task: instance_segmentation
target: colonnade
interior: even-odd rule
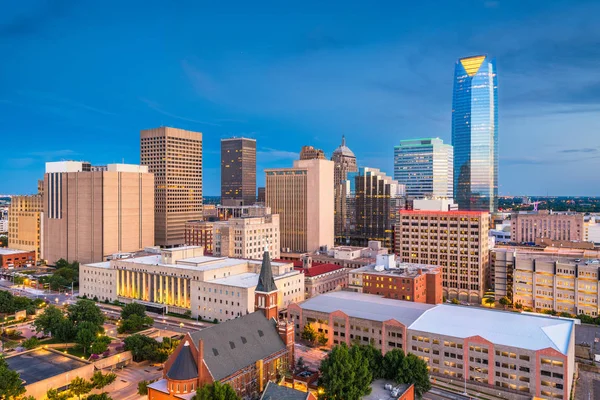
[[[147,273],[146,272],[121,269],[117,271],[117,291],[118,296],[174,306],[189,308],[190,304],[189,291],[190,279],[181,277]]]

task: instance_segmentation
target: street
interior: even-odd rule
[[[133,362],[123,369],[116,369],[111,372],[117,373],[117,379],[110,387],[109,395],[114,399],[127,400],[139,399],[142,397],[137,394],[138,387],[138,383],[143,380],[150,381],[158,379],[162,377],[162,372],[156,367],[151,366],[149,362],[146,361],[141,363],[137,363]]]

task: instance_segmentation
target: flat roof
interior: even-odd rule
[[[74,357],[68,356],[56,351],[52,351],[45,349],[37,349],[35,350],[26,352],[13,356],[8,357],[5,359],[10,369],[19,373],[22,380],[24,380],[26,385],[32,384],[52,377],[67,372],[89,365],[90,363],[78,359]]]
[[[372,382],[370,386],[372,390],[370,394],[362,397],[362,400],[397,400],[399,396],[392,397],[391,392],[384,387],[388,384],[393,388],[398,388],[401,395],[405,393],[406,391],[411,385],[406,384],[402,384],[398,385],[392,381],[383,379],[379,379]]]
[[[329,313],[339,310],[352,317],[383,322],[392,319],[394,319],[406,326],[408,326],[418,319],[422,314],[435,306],[427,304],[391,299],[387,299],[382,296],[362,293],[338,291],[322,294],[298,304],[303,309]]]
[[[234,275],[228,277],[215,279],[211,280],[207,280],[206,283],[213,283],[221,285],[238,287],[245,288],[256,287],[258,283],[259,277],[258,273],[247,272],[245,273]],[[298,271],[294,270],[281,275],[274,275],[274,280],[277,281],[284,278],[291,276],[300,274]]]
[[[32,250],[22,250],[7,248],[0,248],[0,255],[11,255],[25,253],[29,253],[34,251]]]
[[[574,328],[574,321],[570,319],[488,309],[477,307],[442,304],[425,311],[408,329],[461,338],[480,336],[495,344],[517,347],[534,351],[550,347],[564,354],[568,353],[571,333]]]

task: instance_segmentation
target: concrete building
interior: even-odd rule
[[[36,252],[32,250],[31,251],[15,249],[7,248],[0,248],[0,268],[10,268],[17,267],[35,266],[37,261],[36,256]]]
[[[314,264],[315,263],[325,263],[337,265],[350,269],[359,268],[374,263],[378,255],[386,254],[390,253],[388,249],[382,246],[381,242],[377,241],[369,241],[367,247],[353,246],[337,246],[329,249],[325,252],[321,251],[310,254]]]
[[[221,202],[225,205],[253,205],[256,201],[256,140],[245,138],[229,138],[225,139],[221,139]]]
[[[494,274],[495,294],[497,299],[506,296],[514,303],[519,303],[524,307],[537,311],[554,310],[559,313],[566,312],[572,315],[585,314],[594,317],[599,316],[600,292],[600,261],[595,258],[583,259],[565,252],[561,253],[542,251],[535,251],[511,248],[497,248],[490,251],[490,260],[491,268]]]
[[[232,218],[226,221],[215,222],[213,225],[213,254],[216,256],[251,259],[261,259],[266,245],[274,258],[279,258],[280,252],[280,238],[279,215],[275,214],[270,214],[265,216],[259,217]]]
[[[483,297],[484,291],[489,287],[491,279],[489,271],[489,214],[485,212],[469,211],[449,211],[445,212],[429,211],[412,211],[400,210],[400,223],[396,225],[395,234],[395,246],[394,251],[403,262],[436,265],[441,265],[443,272],[443,279],[444,297],[451,299],[456,298],[460,300],[475,303],[480,303]]]
[[[600,216],[596,215],[590,215],[588,216],[584,216],[584,236],[583,240],[586,242],[590,242],[597,246],[600,246]]]
[[[185,241],[185,224],[188,220],[203,220],[202,163],[202,133],[167,127],[160,127],[141,131],[140,144],[140,154],[141,164],[148,166],[149,170],[155,177],[154,205],[155,209],[155,231],[154,236],[156,245],[163,246],[171,246],[182,245]]]
[[[439,304],[443,302],[442,274],[441,267],[437,266],[396,262],[394,254],[377,256],[377,261],[373,264],[349,271],[349,290],[361,293],[380,295],[389,298],[431,304]]]
[[[41,260],[42,248],[42,229],[43,197],[41,194],[26,196],[12,196],[8,216],[8,245],[10,248],[30,251],[35,251],[37,260]]]
[[[232,218],[257,217],[263,217],[271,214],[271,208],[263,205],[237,206],[218,205],[216,208],[216,213],[217,219],[223,221]]]
[[[203,246],[205,253],[213,254],[213,226],[216,222],[206,221],[187,221],[185,225],[185,246]]]
[[[336,238],[343,238],[345,231],[345,222],[348,217],[348,203],[345,199],[349,196],[346,183],[349,173],[358,172],[356,157],[352,151],[346,145],[345,136],[342,136],[342,144],[334,151],[331,159],[334,163],[334,198],[335,204],[334,208],[335,216],[335,234]]]
[[[412,209],[420,211],[458,211],[458,205],[456,205],[452,199],[436,198],[428,198],[426,199],[414,199],[412,203],[413,205]]]
[[[540,238],[545,238],[553,240],[570,241],[580,241],[584,240],[584,214],[568,212],[555,212],[544,210],[535,212],[521,212],[512,214],[511,219],[511,236],[513,241],[517,243],[533,243]]]
[[[348,292],[331,292],[288,307],[288,315],[295,325],[295,333],[297,340],[307,323],[319,332],[325,332],[329,347],[343,342],[349,345],[357,341],[366,344],[371,343],[383,352],[398,348],[416,355],[427,363],[430,375],[441,381],[457,381],[483,396],[487,394],[508,399],[523,400],[532,398],[561,399],[568,398],[571,390],[575,365],[574,338],[574,320],[553,317],[492,310],[484,308],[458,306],[443,304],[433,305],[388,299],[373,295]]]
[[[80,293],[90,298],[97,297],[101,301],[142,302],[158,309],[168,308],[170,311],[182,314],[189,310],[194,318],[198,316],[203,319],[223,321],[241,316],[255,311],[254,305],[255,289],[259,281],[260,261],[205,256],[202,247],[189,246],[162,250],[157,254],[125,259],[117,259],[105,262],[80,265]],[[304,300],[304,279],[301,273],[295,271],[292,263],[271,263],[272,273],[278,288],[278,307],[284,310],[290,303]]]
[[[341,290],[348,287],[348,276],[347,269],[339,265],[327,263],[313,262],[311,255],[305,254],[300,261],[294,261],[294,269],[302,273],[305,279],[305,297],[307,298],[332,291]]]
[[[9,220],[8,218],[6,219],[0,219],[0,233],[4,234],[9,232]]]
[[[406,186],[406,194],[408,198],[421,198],[428,197],[453,198],[453,146],[444,143],[440,138],[426,138],[422,139],[401,140],[399,145],[394,147],[394,180]]]
[[[271,208],[272,212],[280,216],[281,247],[286,251],[301,252],[310,252],[318,250],[324,246],[333,248],[334,238],[334,162],[321,159],[295,160],[292,168],[266,169],[266,205]]]
[[[320,149],[317,149],[312,146],[303,146],[300,153],[300,160],[325,159],[326,159],[324,151]]]
[[[92,171],[90,163],[67,161],[46,163],[46,172],[44,177],[43,224],[43,257],[50,265],[62,258],[83,263],[102,261],[108,256],[115,253],[136,251],[154,245],[154,175],[148,172],[148,167],[125,164],[109,164],[104,170]]]
[[[264,205],[266,200],[266,194],[265,187],[258,187],[257,200],[258,203]]]

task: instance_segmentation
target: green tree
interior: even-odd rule
[[[1,237],[0,235],[0,247],[8,247],[8,237],[6,235],[2,235]]]
[[[524,307],[523,306],[521,302],[517,302],[516,304],[515,302],[515,308],[519,310],[520,310]]]
[[[506,309],[511,303],[508,297],[504,296],[499,299],[499,304],[501,305]]]
[[[10,314],[14,313],[15,309],[15,304],[14,297],[10,292],[4,291],[0,291],[0,313],[5,314]]]
[[[495,304],[495,299],[491,297],[487,297],[484,299],[484,303],[489,306],[491,307],[491,306]]]
[[[148,386],[150,382],[146,381],[147,380],[143,380],[139,382],[138,383],[138,389],[137,393],[141,396],[146,396],[148,393]]]
[[[240,400],[240,397],[236,393],[234,389],[228,384],[222,384],[218,381],[211,384],[207,384],[198,389],[195,396],[191,399],[196,400]]]
[[[139,331],[146,327],[152,326],[154,321],[151,317],[145,316],[144,317],[134,314],[123,320],[122,321],[117,330],[120,333],[131,333]]]
[[[70,263],[66,260],[62,258],[55,263],[55,268],[58,269],[68,267],[70,267]]]
[[[403,361],[405,356],[403,351],[400,349],[394,349],[387,352],[383,358],[382,362],[383,378],[390,380],[396,380],[399,373],[402,369]]]
[[[34,336],[32,336],[32,337],[24,341],[23,340],[22,346],[28,350],[33,349],[39,346],[40,345],[40,341]]]
[[[46,394],[47,399],[50,400],[67,400],[71,397],[71,393],[67,390],[67,391],[58,392],[58,390],[56,389],[49,389]]]
[[[112,400],[112,399],[108,394],[108,393],[103,392],[105,393],[97,394],[92,394],[86,397],[86,400]]]
[[[102,374],[102,372],[100,371],[96,371],[93,375],[91,379],[91,381],[95,388],[101,390],[105,387],[109,386],[111,384],[116,380],[117,376],[116,374],[112,373]]]
[[[310,324],[306,324],[301,334],[301,338],[304,340],[311,342],[311,343],[315,341],[316,337],[316,332],[312,326]]]
[[[349,348],[344,342],[340,345],[334,347],[326,358],[322,360],[320,368],[321,374],[319,384],[324,388],[324,393],[318,398],[327,400],[332,399],[359,400],[364,396],[370,394],[371,390],[370,384],[372,380],[372,375],[368,365],[359,346],[353,346]]]
[[[319,332],[317,335],[316,340],[319,345],[324,346],[328,344],[328,339],[324,332]]]
[[[58,341],[65,343],[72,342],[75,338],[77,332],[73,324],[70,320],[64,318],[59,324],[55,335],[53,335]]]
[[[86,394],[90,392],[94,387],[92,383],[80,377],[75,377],[71,382],[69,386],[69,390],[73,396],[77,396],[79,400],[81,400],[81,396]]]
[[[10,369],[3,356],[0,356],[0,398],[5,399],[12,399],[17,398],[24,394],[26,390],[20,377],[19,373]]]
[[[73,322],[74,326],[83,321],[92,323],[100,328],[102,326],[105,320],[104,315],[98,306],[93,301],[89,300],[80,300],[73,304],[68,307],[68,318]]]
[[[90,352],[93,354],[100,354],[106,351],[111,341],[111,339],[107,336],[101,335],[103,336],[96,337],[91,346]]]
[[[61,310],[54,306],[50,306],[34,320],[34,325],[37,332],[41,332],[55,336],[61,324],[65,319],[65,318]]]
[[[391,380],[399,384],[414,384],[417,397],[421,398],[424,393],[428,391],[431,387],[426,363],[413,354],[405,355],[401,349],[394,349],[387,352],[383,358],[383,364],[384,378]]]
[[[141,317],[145,317],[146,315],[146,310],[145,306],[139,303],[130,303],[125,306],[121,312],[121,318],[125,320],[126,319],[133,315],[137,315]]]
[[[86,355],[92,344],[96,339],[97,332],[96,331],[97,328],[92,322],[82,321],[77,328],[77,331],[75,339],[76,341],[82,348],[84,355]]]
[[[160,349],[160,344],[155,340],[146,336],[135,334],[127,337],[124,341],[124,349],[132,352],[132,355],[135,361],[140,361],[147,360],[159,362],[164,362],[168,358],[169,352],[167,349]]]
[[[363,354],[363,356],[368,362],[369,369],[373,375],[372,380],[383,378],[384,374],[383,367],[383,355],[379,349],[375,348],[373,344],[367,345],[360,345],[359,348]]]

